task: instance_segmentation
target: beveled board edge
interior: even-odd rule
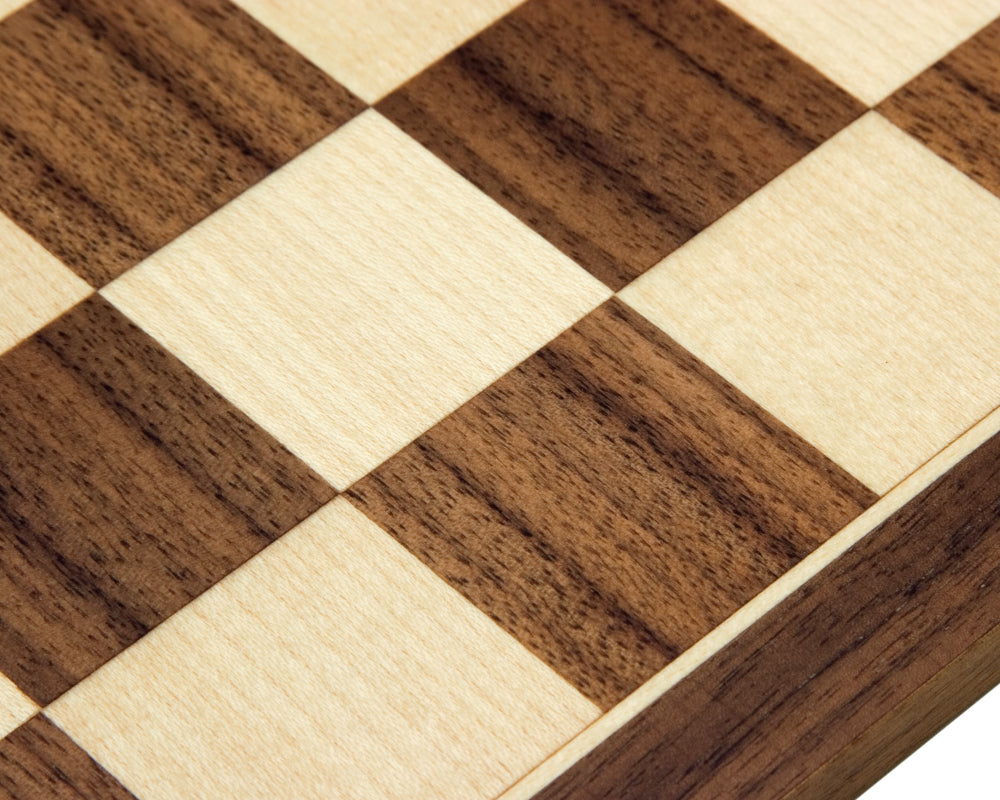
[[[603,757],[626,727],[640,725],[656,703],[669,703],[672,691],[688,678],[695,681],[713,658],[740,645],[740,637],[755,625],[795,604],[799,589],[824,583],[836,561],[867,537],[878,533],[891,518],[904,512],[948,478],[959,465],[982,447],[1000,450],[1000,409],[996,409],[881,497],[879,501],[670,664],[505,791],[497,800],[525,800],[529,798],[588,797],[586,775],[613,774],[614,766]],[[966,648],[898,706],[894,712],[859,731],[855,742],[802,779],[788,797],[800,798],[854,798],[1000,680],[1000,635],[994,630]],[[698,757],[709,758],[709,753],[691,754],[692,767]],[[953,506],[964,507],[964,492]],[[668,787],[663,785],[661,797],[669,797]],[[884,621],[886,628],[894,622],[891,617]],[[810,692],[808,684],[799,691]],[[760,796],[781,796],[763,792]]]

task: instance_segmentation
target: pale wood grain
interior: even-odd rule
[[[350,504],[338,498],[48,708],[46,713],[143,800],[178,798],[489,798],[597,716],[597,708],[463,599]]]
[[[528,800],[655,702],[809,581],[817,576],[872,531],[974,451],[1000,432],[1000,409],[995,409],[884,495],[877,502],[718,626],[630,695],[508,788],[498,800]],[[882,759],[884,755],[880,749],[875,749],[875,759]]]
[[[12,13],[27,4],[31,0],[0,0],[0,18],[4,17]]]
[[[237,0],[238,4],[364,100],[374,102],[519,4],[522,0],[297,0],[290,3],[277,0]]]
[[[869,113],[626,289],[621,297],[871,488],[882,494],[1000,402],[1000,284],[996,279],[996,255],[1000,250],[1000,201],[873,112]]]
[[[370,110],[107,287],[104,294],[226,396],[340,489],[346,487],[604,300],[610,292],[538,235],[528,229],[375,112]]]
[[[586,317],[353,486],[347,497],[453,586],[604,709],[611,707],[870,505],[878,497],[676,345],[655,326],[615,299]]]
[[[0,738],[2,738],[24,722],[38,711],[38,706],[18,689],[12,681],[4,675],[0,673]]]
[[[378,110],[615,290],[621,288],[865,111],[860,103],[726,8],[704,0],[617,0],[532,0],[379,102]]]
[[[93,290],[5,215],[0,214],[0,353],[4,352],[81,300]]]
[[[103,286],[362,110],[365,104],[228,0],[133,0],[125,4],[111,0],[36,0],[0,24],[0,208],[80,276],[96,287]]]
[[[1000,436],[993,437],[730,644],[533,799],[543,800],[715,800],[729,798],[852,800],[886,762],[906,753],[979,692],[1000,681],[1000,572],[995,567],[1000,548]],[[915,723],[912,702],[925,711]]]
[[[866,0],[721,0],[724,4],[740,14],[869,105],[873,105],[940,58],[1000,13],[999,0],[907,0],[891,3]]]
[[[54,699],[332,498],[334,490],[98,296],[93,295],[0,359],[0,646],[0,669],[39,704]]]

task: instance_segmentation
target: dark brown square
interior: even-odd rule
[[[888,119],[912,135],[936,153],[995,194],[1000,195],[1000,19],[988,26],[885,100],[877,109]]]
[[[37,715],[0,741],[0,800],[136,800],[132,794],[60,729],[43,715]]]
[[[99,296],[93,296],[0,358],[0,669],[36,701],[45,705],[333,497],[334,491],[272,438]]]
[[[376,108],[613,289],[619,289],[858,116],[863,105],[722,5],[708,0],[572,0],[531,0],[380,102]]]
[[[111,280],[359,112],[364,104],[228,0],[72,0],[37,0],[0,22],[0,209],[95,287]]]
[[[874,494],[621,302],[612,299],[349,489],[350,499],[463,594],[598,704],[609,708],[710,630],[875,500]]]

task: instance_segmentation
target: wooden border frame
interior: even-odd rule
[[[574,798],[783,798],[799,800],[843,800],[857,796],[1000,681],[1000,409],[987,416],[696,645],[503,794],[502,800]]]

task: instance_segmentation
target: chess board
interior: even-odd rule
[[[853,798],[1000,679],[1000,0],[296,0],[0,0],[0,797],[99,800],[438,798],[459,800]]]

